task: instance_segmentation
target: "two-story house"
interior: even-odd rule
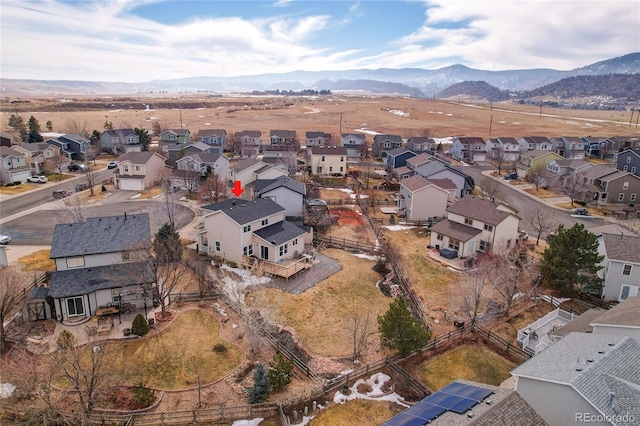
[[[44,171],[51,172],[62,171],[69,163],[68,158],[61,155],[60,150],[57,146],[42,142],[40,143],[24,143],[12,146],[12,149],[25,154],[25,161],[29,166],[33,174],[39,174]]]
[[[165,158],[158,153],[144,151],[146,152],[131,152],[120,155],[118,159],[117,173],[115,176],[116,185],[121,190],[143,191],[158,183],[169,170],[165,164]]]
[[[544,150],[548,151],[552,150],[553,146],[551,142],[547,137],[541,136],[524,136],[517,140],[520,145],[526,145],[528,151],[539,150]]]
[[[201,180],[210,173],[218,176],[221,181],[225,183],[229,180],[229,159],[224,154],[200,153],[186,155],[178,160],[172,177],[173,187],[186,187],[192,190],[198,188]]]
[[[244,158],[255,158],[260,152],[262,142],[261,141],[261,132],[258,130],[243,130],[234,134],[234,152]]]
[[[159,136],[161,142],[168,142],[185,144],[190,142],[191,138],[191,132],[187,129],[168,129],[161,132]]]
[[[394,169],[405,166],[408,159],[416,156],[417,154],[410,150],[404,147],[400,147],[392,150],[388,152],[386,158],[387,170],[391,171]]]
[[[491,158],[496,159],[498,158],[504,161],[511,162],[515,162],[519,160],[521,154],[527,151],[527,144],[518,142],[515,138],[509,137],[500,137],[498,138],[489,140],[491,144],[492,148]]]
[[[400,135],[388,134],[378,134],[374,136],[372,148],[372,152],[375,158],[385,158],[388,152],[394,149],[399,148],[403,146],[403,140]]]
[[[332,142],[332,138],[331,134],[319,131],[307,131],[306,134],[306,147],[312,147],[329,146]]]
[[[288,173],[293,175],[297,170],[298,164],[297,160],[298,148],[294,145],[268,145],[263,148],[263,161],[268,164],[276,165],[288,171]]]
[[[485,252],[491,250],[499,250],[507,248],[516,243],[519,237],[519,226],[520,220],[516,210],[504,204],[494,202],[488,199],[472,196],[465,196],[447,208],[447,218],[439,222],[431,228],[430,244],[438,249],[446,248],[457,251],[460,257],[474,256],[477,251]]]
[[[454,159],[465,161],[485,161],[487,153],[487,142],[480,137],[459,137],[454,139],[450,148],[449,149],[449,153]]]
[[[49,139],[45,141],[45,143],[54,145],[58,147],[63,155],[67,156],[70,160],[81,161],[91,161],[96,154],[89,140],[78,135],[70,134],[66,134],[53,139]]]
[[[297,146],[297,142],[296,131],[292,130],[270,130],[270,145],[292,145]]]
[[[637,136],[615,136],[610,139],[616,143],[620,152],[628,149],[640,149],[640,136],[636,135]]]
[[[607,165],[597,165],[582,173],[578,173],[576,177],[581,185],[579,200],[588,202],[595,201],[597,205],[610,204],[633,204],[637,201],[637,197],[640,192],[640,177],[627,172],[621,171]]]
[[[256,180],[254,186],[255,198],[270,198],[285,209],[285,216],[288,218],[301,218],[303,215],[303,211],[306,194],[306,188],[304,183],[292,178],[284,176],[281,176],[275,179]]]
[[[414,175],[418,175],[430,180],[437,179],[448,179],[455,183],[456,189],[455,197],[460,198],[472,191],[466,174],[459,170],[454,168],[446,161],[426,153],[423,153],[411,158],[406,161],[406,165],[407,169],[400,172],[401,167],[393,171],[401,178]]]
[[[428,137],[420,136],[412,136],[407,140],[407,144],[406,148],[418,154],[423,153],[434,153],[436,149],[436,143],[434,139]]]
[[[450,198],[455,192],[456,188],[454,183],[448,179],[434,180],[432,181],[416,175],[400,181],[400,189],[397,195],[397,214],[411,220],[426,220],[430,218],[441,217],[445,215],[447,205]]]
[[[196,141],[199,142],[204,143],[212,147],[211,153],[217,154],[221,154],[226,150],[228,150],[227,134],[226,130],[222,129],[199,129],[196,136]]]
[[[583,137],[585,153],[588,156],[604,159],[609,158],[613,158],[619,149],[619,142],[618,140],[602,137]]]
[[[627,171],[637,176],[640,176],[640,149],[627,149],[623,151],[618,153],[614,157],[617,169],[623,171]]]
[[[160,144],[160,150],[167,159],[167,164],[172,167],[175,167],[178,159],[188,155],[202,153],[216,153],[217,148],[202,142],[195,142],[191,143],[164,143]]]
[[[554,161],[563,160],[563,157],[549,150],[534,149],[536,150],[529,151],[522,154],[520,159],[516,165],[516,172],[519,178],[524,179],[529,177],[533,173],[537,173],[539,179],[546,178],[547,163]]]
[[[55,261],[56,269],[51,275],[48,295],[54,299],[56,317],[57,321],[63,321],[94,316],[97,309],[108,305],[117,307],[126,302],[139,306],[146,301],[152,307],[151,289],[155,284],[155,276],[149,265],[149,250],[151,246],[150,224],[148,214],[126,214],[118,216],[86,218],[85,222],[57,224],[54,229],[50,257]]]
[[[0,182],[4,184],[16,182],[24,182],[27,178],[31,177],[31,169],[26,163],[26,155],[22,152],[6,146],[0,146]]]
[[[239,181],[242,188],[254,182],[258,179],[275,179],[281,176],[288,176],[288,171],[276,165],[271,165],[256,159],[249,158],[241,160],[230,166],[229,173],[230,180],[235,183]]]
[[[124,128],[122,129],[117,129],[107,130],[101,134],[100,139],[102,150],[118,155],[122,153],[133,152],[142,152],[142,145],[139,136],[134,129],[128,128]]]
[[[316,175],[344,175],[347,171],[347,165],[346,161],[347,157],[347,149],[344,147],[333,146],[329,147],[312,147],[307,149],[308,159],[308,169],[311,174]]]
[[[594,166],[594,164],[584,160],[572,159],[564,159],[562,160],[552,160],[546,164],[546,169],[549,175],[547,179],[549,186],[556,187],[564,187],[569,185],[577,175],[579,173],[584,172]]]
[[[562,137],[551,138],[550,141],[552,145],[552,150],[566,159],[582,160],[585,156],[585,144],[581,137],[561,136]]]
[[[340,146],[347,148],[347,155],[349,159],[359,159],[366,156],[367,145],[366,142],[366,134],[360,134],[342,133],[341,136]]]
[[[640,287],[640,237],[622,234],[613,234],[603,233],[598,236],[598,250],[599,254],[604,256],[602,264],[603,268],[598,271],[598,275],[604,280],[603,287],[601,291],[601,295],[603,299],[608,300],[621,301],[638,295],[638,290]]]
[[[305,237],[309,232],[285,220],[286,209],[267,197],[252,201],[234,198],[202,207],[203,213],[204,230],[198,234],[198,248],[201,253],[217,258],[239,263],[243,262],[243,257],[254,257],[274,264],[298,257],[304,252]]]

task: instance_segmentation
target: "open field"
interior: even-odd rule
[[[0,131],[7,132],[10,113],[17,112],[27,120],[32,114],[43,126],[49,119],[53,124],[53,132],[72,133],[80,129],[102,131],[105,121],[113,122],[114,127],[139,127],[151,130],[154,122],[159,122],[163,128],[188,128],[194,136],[202,128],[224,128],[229,134],[246,129],[261,130],[263,141],[268,139],[270,129],[296,129],[299,140],[303,140],[306,131],[323,131],[336,135],[351,132],[373,132],[398,134],[405,137],[427,133],[434,137],[466,136],[495,137],[504,136],[519,137],[528,135],[553,136],[565,135],[586,136],[605,136],[638,134],[638,129],[629,126],[631,111],[598,111],[543,108],[531,105],[520,105],[509,102],[489,104],[484,102],[475,104],[392,97],[351,97],[336,95],[325,97],[233,97],[211,98],[202,96],[178,94],[172,97],[162,98],[150,95],[94,98],[90,96],[61,98],[23,98],[17,103],[0,102],[3,115],[0,125]],[[391,111],[404,111],[404,116]]]

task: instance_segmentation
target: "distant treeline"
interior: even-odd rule
[[[252,92],[253,95],[277,95],[300,96],[325,95],[331,95],[331,90],[326,90],[324,89],[319,91],[311,89],[306,89],[299,91],[289,90],[285,90],[275,89],[277,90],[255,91]]]

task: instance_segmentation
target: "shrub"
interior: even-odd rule
[[[56,344],[58,349],[63,350],[72,349],[75,345],[75,336],[71,332],[67,330],[63,330],[58,337]]]
[[[136,383],[132,390],[134,401],[142,407],[147,407],[151,405],[157,399],[153,390],[146,387],[141,383]]]
[[[253,376],[254,381],[254,385],[249,391],[249,404],[256,404],[265,402],[269,396],[269,378],[268,373],[263,364],[258,364],[257,368]]]
[[[19,181],[14,181],[13,184],[15,185],[19,185],[23,182]]]
[[[131,332],[136,335],[140,336],[144,336],[149,332],[150,328],[146,319],[142,314],[137,314],[132,323]]]
[[[269,365],[269,374],[268,376],[270,389],[274,392],[279,392],[285,389],[291,382],[293,378],[292,369],[293,371],[293,363],[284,357],[281,353],[277,353],[273,360]]]
[[[213,351],[220,354],[222,353],[226,353],[227,351],[227,347],[223,344],[221,343],[219,343],[215,345],[214,344]]]

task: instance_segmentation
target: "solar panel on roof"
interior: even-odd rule
[[[445,408],[437,406],[432,406],[420,412],[415,414],[416,416],[417,417],[423,419],[424,422],[431,420],[435,418],[440,415],[446,411],[447,411]]]
[[[450,410],[459,414],[463,414],[474,406],[478,404],[478,401],[477,401],[470,399],[465,398],[460,401],[456,404],[450,408]]]
[[[438,403],[438,405],[446,409],[449,409],[462,400],[463,398],[456,395],[448,395],[445,399]]]
[[[466,398],[473,399],[479,402],[483,400],[494,392],[490,390],[482,388],[476,388],[473,392],[467,395]]]
[[[435,393],[441,392],[452,393],[456,393],[456,391],[466,386],[471,386],[458,382],[453,382],[441,389],[437,392]]]

